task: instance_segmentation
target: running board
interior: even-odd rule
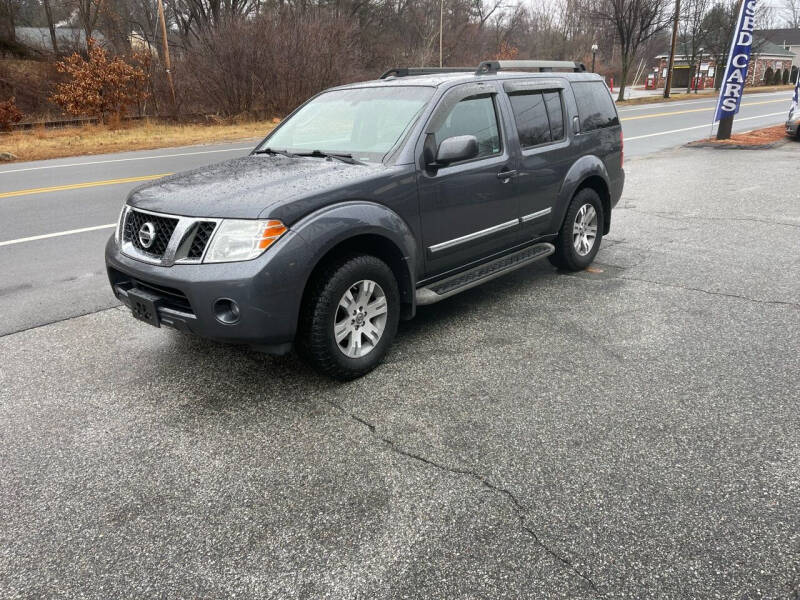
[[[540,243],[481,265],[416,290],[416,305],[429,305],[479,285],[553,254],[555,247],[549,243]]]

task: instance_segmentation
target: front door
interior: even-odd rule
[[[444,97],[428,123],[419,159],[418,182],[424,249],[426,257],[426,277],[441,274],[512,246],[520,240],[519,212],[514,189],[515,161],[508,149],[503,131],[496,88],[489,82],[455,87]],[[470,134],[478,139],[479,152],[477,157],[440,168],[427,168],[425,155],[430,160],[444,139]]]

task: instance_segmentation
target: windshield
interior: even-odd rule
[[[422,111],[433,93],[433,88],[414,86],[388,86],[337,90],[324,93],[310,101],[279,127],[259,148],[286,150],[293,153],[310,153],[316,150],[331,154],[348,154],[357,159],[379,161],[386,155]]]

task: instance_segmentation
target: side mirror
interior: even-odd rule
[[[435,163],[430,166],[441,167],[456,162],[473,158],[478,156],[479,150],[478,142],[476,137],[471,135],[463,135],[448,138],[442,141],[438,149]]]

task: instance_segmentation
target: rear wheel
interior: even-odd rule
[[[564,221],[555,244],[555,252],[550,257],[550,262],[561,269],[572,271],[576,271],[584,269],[592,263],[599,249],[602,237],[604,218],[602,203],[596,191],[590,188],[584,188],[574,196],[567,211]]]
[[[398,285],[390,268],[377,257],[365,255],[352,255],[333,262],[316,277],[304,304],[299,333],[298,347],[304,357],[320,372],[340,380],[354,379],[368,373],[381,362],[397,331],[400,309]]]

